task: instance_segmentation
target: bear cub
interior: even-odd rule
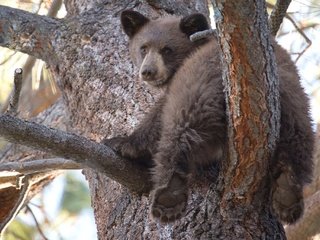
[[[188,176],[201,166],[207,166],[223,161],[227,148],[227,126],[225,97],[222,84],[222,72],[217,41],[213,36],[192,43],[189,38],[193,33],[209,29],[209,25],[205,17],[201,14],[194,14],[181,18],[172,16],[151,20],[138,12],[127,10],[121,13],[121,21],[123,29],[130,39],[129,48],[132,60],[139,69],[139,78],[153,86],[165,89],[165,94],[130,136],[126,137],[118,137],[103,140],[104,143],[112,147],[124,157],[134,160],[151,168],[153,176],[154,186],[152,197],[151,214],[163,222],[170,222],[180,218],[183,214],[186,208],[188,196]],[[272,173],[274,181],[272,194],[273,210],[283,222],[294,223],[302,214],[304,206],[302,192],[303,186],[311,181],[312,165],[312,155],[314,139],[309,112],[309,106],[308,99],[300,84],[297,71],[288,54],[278,45],[274,42],[274,47],[277,60],[280,82],[281,123],[280,136],[274,156]]]

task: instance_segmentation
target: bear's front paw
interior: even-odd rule
[[[282,202],[274,201],[273,203],[273,207],[281,221],[285,223],[290,224],[294,223],[302,216],[304,208],[304,204],[302,200],[299,201],[289,206],[284,205]]]
[[[108,139],[104,139],[100,142],[110,147],[120,155],[125,158],[135,160],[146,165],[147,166],[152,166],[151,155],[148,150],[144,149],[141,148],[141,144],[131,137],[113,137],[115,138]]]
[[[187,203],[188,193],[187,184],[187,180],[181,177],[175,173],[172,177],[168,184],[155,189],[153,196],[151,208],[151,213],[153,217],[159,219],[163,223],[172,222],[182,217],[185,211]]]
[[[119,154],[123,157],[127,158],[134,159],[138,158],[140,154],[138,147],[138,146],[135,145],[135,142],[130,139],[130,137],[116,137],[109,139],[105,139],[100,143],[102,143],[110,147]]]
[[[286,171],[282,173],[276,181],[275,186],[273,193],[273,209],[280,219],[282,221],[286,223],[291,224],[295,222],[300,218],[303,213],[304,207],[302,191],[302,187],[298,184],[294,183],[293,178],[290,173],[290,171]]]
[[[119,154],[121,154],[121,150],[122,146],[127,138],[128,137],[116,137],[108,139],[106,138],[101,141],[101,143],[108,146],[113,149],[113,150]]]

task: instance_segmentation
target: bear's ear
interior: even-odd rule
[[[121,23],[124,31],[131,39],[138,31],[138,30],[148,22],[150,20],[138,12],[130,10],[126,10],[121,13]]]
[[[206,30],[210,29],[210,27],[205,16],[201,14],[197,13],[196,14],[192,14],[181,19],[180,24],[180,29],[181,31],[189,36],[197,32]]]

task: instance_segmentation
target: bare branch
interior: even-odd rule
[[[27,60],[25,62],[23,67],[22,67],[24,74],[24,78],[23,85],[26,84],[26,79],[28,79],[28,74],[31,74],[32,67],[33,67],[36,61],[36,58],[32,56],[28,56]],[[10,99],[10,98],[9,96],[0,108],[0,113],[5,113],[8,107]],[[11,91],[10,97],[13,94]],[[23,95],[23,90],[22,92],[22,97]]]
[[[31,208],[27,205],[26,207],[27,211],[29,211],[31,213],[32,217],[34,220],[36,224],[36,226],[40,235],[41,235],[44,240],[48,240],[48,239],[43,232],[39,223],[36,217]]]
[[[293,25],[295,28],[299,33],[305,40],[307,44],[307,45],[299,54],[298,52],[298,56],[295,60],[295,64],[299,59],[310,46],[311,46],[312,42],[306,35],[299,27],[293,19],[287,14],[286,17]]]
[[[140,193],[149,191],[151,187],[151,182],[145,179],[150,179],[148,170],[140,167],[125,159],[120,158],[112,149],[107,146],[95,142],[80,136],[55,129],[48,128],[42,125],[22,120],[9,115],[0,115],[0,136],[11,142],[17,143],[48,152],[60,157],[73,160],[78,163],[103,173],[116,181],[132,190]]]
[[[276,35],[279,29],[288,8],[291,2],[291,0],[277,0],[276,4],[273,9],[270,15],[269,20],[269,25],[271,34],[274,36]]]
[[[19,68],[15,70],[14,75],[14,88],[12,94],[10,98],[9,105],[7,112],[7,114],[15,116],[18,114],[17,111],[19,102],[19,98],[22,86],[22,76],[23,70],[20,68]]]
[[[9,162],[1,164],[0,165],[0,172],[5,171],[16,172],[22,174],[31,174],[55,170],[70,169],[68,170],[75,169],[82,169],[83,167],[75,162],[74,161],[61,158],[54,158],[50,159],[42,159],[23,162]]]
[[[290,15],[286,13],[283,15],[292,23],[296,30],[297,31],[298,31],[300,35],[304,38],[307,43],[307,46],[299,53],[295,53],[299,55],[298,56],[295,60],[295,63],[297,63],[297,62],[307,49],[311,46],[312,42],[303,31],[303,29],[299,27],[292,17],[288,16]],[[272,5],[273,4],[267,3],[268,7],[274,7],[274,9],[277,8]],[[272,20],[270,19],[269,18],[270,31],[273,31],[270,21]],[[283,20],[284,19],[282,19],[279,25],[280,28],[280,25]],[[311,25],[307,27],[312,27],[315,25]],[[284,33],[280,34],[282,35],[286,34]],[[275,30],[278,31],[278,29]],[[276,35],[276,34],[277,33],[273,34]],[[271,19],[271,16],[270,17]]]
[[[51,42],[50,36],[54,35],[53,33],[56,28],[60,26],[60,20],[51,18],[48,17],[30,13],[25,11],[4,6],[0,6],[0,46],[23,52],[36,57],[42,59],[47,62],[51,62],[54,61],[54,56],[53,48]]]
[[[318,23],[307,23],[307,24],[305,23],[299,26],[298,25],[295,20],[290,17],[289,14],[286,14],[286,19],[289,16],[292,20],[292,21],[296,23],[293,24],[295,28],[295,30],[291,30],[284,32],[280,32],[278,35],[278,37],[280,37],[297,31],[298,32],[301,34],[302,31],[304,33],[305,30],[312,29],[318,27],[320,24]],[[287,20],[291,21],[290,19]]]

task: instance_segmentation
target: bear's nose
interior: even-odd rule
[[[150,80],[156,76],[157,72],[158,71],[154,68],[146,68],[142,70],[141,74],[145,80]]]

